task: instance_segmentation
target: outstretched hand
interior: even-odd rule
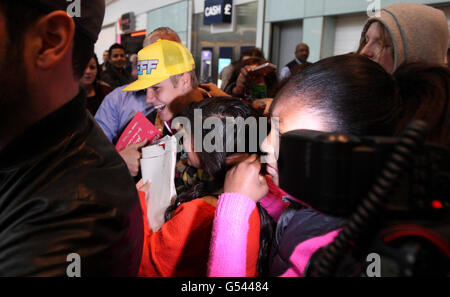
[[[227,173],[224,186],[224,193],[238,193],[244,195],[257,202],[267,195],[269,188],[265,177],[261,173],[261,164],[257,155],[253,155],[233,168]]]

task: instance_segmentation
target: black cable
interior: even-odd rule
[[[305,275],[315,277],[328,277],[333,275],[337,266],[338,262],[347,251],[351,243],[357,243],[362,236],[372,225],[383,211],[387,198],[393,190],[405,171],[408,169],[412,162],[415,150],[424,143],[427,137],[428,127],[426,123],[422,121],[413,121],[407,128],[401,137],[400,141],[395,147],[387,162],[385,167],[380,176],[376,181],[367,196],[360,204],[350,218],[341,231],[332,243],[320,249],[312,258],[306,270]]]

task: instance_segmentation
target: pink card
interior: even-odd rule
[[[140,143],[146,139],[148,140],[148,144],[150,144],[162,137],[162,133],[140,112],[137,113],[129,124],[126,128],[116,144],[117,151],[120,151],[132,144]]]

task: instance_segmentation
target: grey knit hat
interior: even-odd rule
[[[77,29],[95,42],[96,42],[101,29],[105,12],[105,0],[80,0],[76,1],[60,0],[33,0],[32,5],[44,7],[53,10],[59,10],[76,12],[77,10],[75,6],[79,3],[80,4],[79,15],[74,15],[73,18]]]
[[[444,12],[429,6],[412,3],[400,3],[386,7],[381,10],[381,16],[370,18],[363,29],[362,36],[362,40],[364,40],[366,33],[373,22],[377,21],[383,24],[389,33],[392,39],[394,48],[395,69],[406,60],[413,60],[440,64],[444,63],[449,42],[449,36],[447,20]]]

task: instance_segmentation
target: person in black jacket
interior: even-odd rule
[[[296,58],[287,64],[280,72],[280,81],[282,81],[294,75],[296,68],[300,65],[309,66],[312,64],[308,62],[307,62],[310,52],[309,47],[307,44],[301,43],[296,46],[295,56]]]
[[[119,44],[115,44],[110,47],[109,52],[109,61],[106,67],[106,70],[101,73],[100,79],[110,86],[113,89],[128,84],[134,80],[131,75],[125,68],[127,61],[125,52],[125,48]]]
[[[0,242],[0,276],[137,276],[141,259],[143,240],[143,221],[136,188],[125,164],[85,108],[85,93],[79,89],[79,80],[93,52],[94,44],[101,29],[106,3],[102,0],[80,1],[81,17],[73,18],[68,15],[70,2],[64,0],[26,0],[20,1],[0,0],[0,35],[3,41],[0,46]]]

